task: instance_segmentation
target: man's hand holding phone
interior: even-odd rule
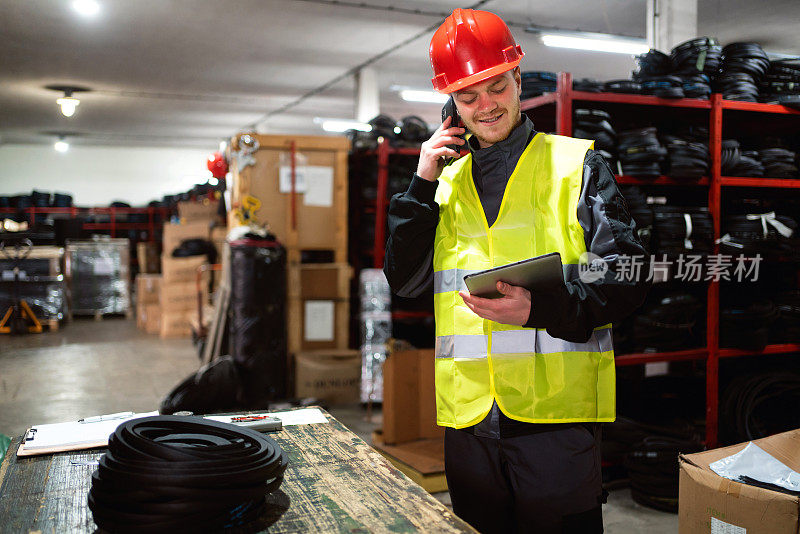
[[[448,147],[448,145],[463,145],[466,141],[462,138],[457,136],[465,134],[466,130],[460,127],[450,127],[452,117],[447,117],[442,124],[433,134],[430,139],[422,143],[417,171],[417,175],[424,179],[432,182],[437,180],[441,173],[444,166],[444,158],[450,157],[459,158],[459,152]]]

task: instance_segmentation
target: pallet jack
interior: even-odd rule
[[[18,335],[28,333],[41,333],[43,328],[41,323],[27,302],[20,298],[20,266],[23,260],[31,253],[33,245],[30,239],[18,239],[13,246],[13,253],[4,241],[0,242],[0,253],[13,262],[13,298],[11,306],[7,309],[0,320],[0,334]]]

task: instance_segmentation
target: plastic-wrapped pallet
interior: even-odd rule
[[[130,278],[129,239],[95,238],[87,241],[67,240],[66,269],[71,298],[71,309],[73,314],[83,315],[127,313],[130,307]]]
[[[66,312],[66,287],[61,269],[62,248],[47,246],[34,246],[18,264],[19,270],[18,297],[25,300],[39,320],[63,320]],[[14,268],[17,262],[4,254],[0,254],[0,317],[15,302],[15,285],[16,287]],[[14,247],[10,244],[6,244],[8,251]],[[9,255],[14,256],[13,252]]]
[[[360,272],[359,280],[361,307],[361,345],[362,361],[361,402],[382,402],[383,396],[383,383],[382,366],[387,354],[387,344],[392,332],[391,309],[391,292],[383,271],[379,269],[365,269]]]

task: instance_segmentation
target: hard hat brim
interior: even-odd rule
[[[483,71],[478,72],[449,84],[442,88],[436,87],[436,77],[432,81],[435,90],[440,93],[449,94],[463,89],[469,86],[486,80],[490,78],[508,71],[518,66],[521,60],[521,57],[513,61],[494,66]]]

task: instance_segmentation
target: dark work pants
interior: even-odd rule
[[[601,506],[602,490],[599,425],[594,433],[584,425],[574,425],[563,429],[520,436],[495,438],[476,436],[467,431],[445,428],[445,470],[454,512],[482,533],[599,533],[603,531]]]

